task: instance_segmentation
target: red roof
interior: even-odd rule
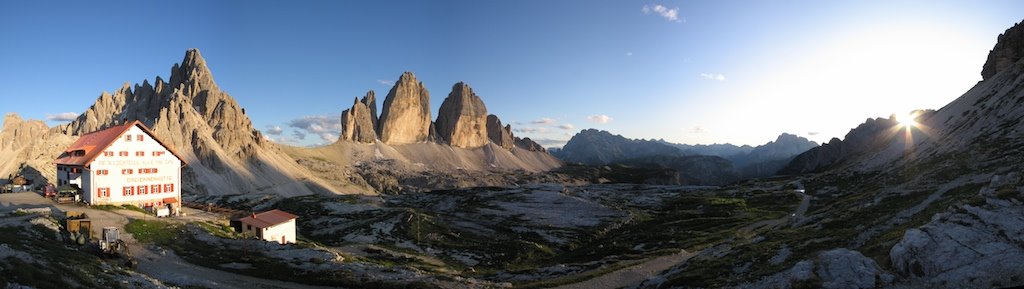
[[[138,120],[132,122],[89,133],[81,136],[58,157],[55,161],[56,164],[66,165],[87,166],[107,148],[117,140],[128,130],[132,127],[137,125],[151,137],[167,149],[185,165],[185,161],[174,150],[154,135],[152,131]],[[84,153],[74,153],[77,151],[84,151]]]
[[[297,218],[296,215],[276,209],[256,214],[239,219],[240,222],[260,228],[265,228],[284,223]]]

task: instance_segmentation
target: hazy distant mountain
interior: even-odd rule
[[[630,159],[634,159],[652,156],[680,156],[684,155],[683,151],[673,146],[660,141],[628,139],[620,135],[614,135],[609,132],[593,129],[585,129],[575,135],[554,155],[564,161],[588,164],[606,164]]]
[[[727,144],[699,145],[673,144],[662,140],[635,140],[603,131],[588,129],[577,134],[560,150],[551,153],[565,161],[589,164],[603,164],[640,159],[650,159],[656,155],[666,159],[657,163],[664,164],[669,160],[682,160],[678,156],[698,155],[719,157],[730,162],[728,175],[732,175],[732,179],[739,177],[748,178],[774,175],[776,171],[787,163],[794,156],[818,145],[804,138],[789,134],[781,134],[776,140],[756,147]]]

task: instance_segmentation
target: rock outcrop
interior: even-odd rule
[[[572,137],[556,156],[565,161],[587,164],[606,164],[624,160],[653,156],[683,156],[682,150],[659,141],[639,140],[628,139],[620,135],[614,135],[609,132],[592,129],[587,129],[581,131]]]
[[[869,118],[862,124],[848,132],[843,140],[833,138],[827,143],[809,150],[797,156],[786,166],[779,170],[779,174],[794,174],[821,171],[839,163],[866,153],[880,150],[888,146],[895,140],[902,140],[902,135],[899,135],[900,129],[899,123],[893,115],[888,118]]]
[[[57,130],[66,135],[77,136],[133,120],[139,120],[151,128],[158,136],[182,155],[188,165],[183,173],[183,184],[190,193],[217,195],[221,194],[261,192],[288,195],[312,194],[326,189],[314,179],[307,178],[307,172],[270,142],[256,129],[237,101],[216,84],[205,60],[197,49],[189,49],[181,63],[173,66],[169,83],[157,77],[153,86],[147,81],[133,87],[126,84],[112,94],[104,92],[91,107],[69,124],[59,126]]]
[[[998,36],[996,44],[990,52],[981,72],[983,79],[988,79],[1000,72],[1010,67],[1024,56],[1024,26],[1019,23],[1008,29],[1002,34]]]
[[[42,138],[48,133],[49,128],[44,122],[36,120],[25,121],[18,115],[14,113],[9,113],[4,116],[2,129],[0,129],[0,150],[19,149],[24,147],[34,141]]]
[[[376,141],[377,137],[375,127],[376,117],[374,114],[375,106],[374,92],[370,91],[361,99],[355,99],[352,107],[343,111],[341,115],[342,130],[339,139],[344,140],[366,143],[372,143]]]
[[[48,127],[44,122],[37,120],[23,120],[18,114],[10,113],[5,115],[3,125],[0,131],[0,178],[6,178],[13,175],[18,175],[26,177],[34,183],[39,185],[56,182],[56,168],[52,165],[53,157],[60,154],[74,139],[59,133],[55,130]],[[0,179],[0,184],[4,183],[5,179]]]
[[[545,152],[546,150],[539,144],[534,141],[528,137],[524,138],[515,137],[514,139],[517,147],[530,151],[539,152]]]
[[[419,82],[411,72],[405,72],[390,90],[384,101],[382,114],[379,120],[377,133],[381,141],[387,144],[404,144],[430,141],[432,128],[429,94],[422,82]]]
[[[502,121],[495,115],[491,114],[487,116],[487,123],[486,127],[489,140],[502,148],[508,149],[512,149],[515,145],[510,125],[502,126]]]
[[[451,92],[440,107],[435,125],[440,142],[457,147],[469,148],[480,147],[488,143],[487,118],[487,110],[483,102],[473,91],[471,87],[463,82],[459,82],[454,85]]]

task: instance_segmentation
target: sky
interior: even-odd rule
[[[0,1],[0,113],[15,112],[26,118],[46,120],[49,125],[61,124],[86,110],[103,91],[112,92],[125,84],[169,77],[171,65],[181,61],[187,48],[200,48],[220,88],[232,95],[247,112],[255,126],[276,142],[309,147],[335,141],[340,130],[339,114],[368,90],[375,90],[379,104],[403,71],[413,71],[431,93],[432,118],[455,82],[464,81],[483,99],[489,111],[513,126],[515,135],[531,138],[548,147],[559,147],[581,129],[596,128],[629,137],[695,144],[724,143],[759,145],[785,132],[822,142],[842,136],[866,119],[906,113],[914,109],[937,109],[961,95],[978,81],[983,64],[998,35],[1024,17],[1024,1],[593,1],[174,1],[172,6],[149,1],[65,1]]]

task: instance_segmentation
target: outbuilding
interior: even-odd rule
[[[55,160],[57,168],[57,186],[71,186],[79,188],[83,202],[93,205],[117,205],[128,204],[155,210],[168,209],[173,216],[180,212],[181,196],[181,171],[186,162],[167,143],[161,140],[147,127],[139,121],[132,121],[124,124],[82,135]]]
[[[239,229],[242,233],[267,241],[278,242],[281,244],[296,243],[296,215],[276,209],[254,214],[238,219]]]

